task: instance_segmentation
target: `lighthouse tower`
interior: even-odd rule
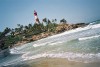
[[[34,9],[34,13],[35,21],[36,24],[40,24],[40,22],[36,11]]]

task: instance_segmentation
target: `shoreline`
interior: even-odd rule
[[[98,67],[100,63],[100,62],[84,63],[82,62],[68,61],[67,59],[61,58],[37,58],[39,59],[25,61],[24,63],[15,64],[6,66],[7,67],[66,67],[64,66],[69,67]]]
[[[56,31],[54,32],[50,32],[46,31],[48,32],[43,32],[39,34],[35,35],[31,35],[33,36],[29,38],[23,38],[23,40],[18,42],[15,44],[13,45],[16,46],[23,45],[24,44],[32,42],[45,38],[55,35],[63,33],[63,32],[72,30],[80,27],[84,27],[88,25],[88,24],[83,23],[79,23],[77,24],[60,24],[56,27]]]
[[[100,62],[88,63],[78,62],[72,61],[68,61],[68,59],[60,58],[42,58],[44,59],[38,58],[40,59],[35,59],[37,60],[32,62],[31,60],[29,63],[30,67],[66,67],[64,66],[69,67],[98,67],[100,63]]]

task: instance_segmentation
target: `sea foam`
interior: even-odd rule
[[[95,28],[99,28],[100,27],[100,24],[95,24],[95,25],[89,25],[85,27],[79,27],[80,28],[72,29],[73,30],[65,31],[65,32],[51,36],[49,36],[50,37],[44,38],[44,39],[40,39],[40,40],[38,40],[37,42],[41,41],[41,40],[45,40],[45,39],[54,39],[55,37],[57,39],[56,37],[59,37],[65,35],[73,33],[80,32],[80,31],[89,30],[89,29],[95,29]],[[56,45],[57,43],[52,43],[54,41],[44,42],[44,43],[40,43],[38,44],[38,43],[35,43],[33,44],[33,47],[45,46],[46,45],[50,44],[50,45]],[[87,37],[87,38],[79,38],[78,40],[85,40],[86,39],[92,38],[97,36],[93,36],[93,37]],[[59,42],[58,43],[59,43]]]
[[[90,53],[86,54],[82,53],[74,53],[70,52],[66,52],[64,53],[43,53],[31,56],[28,56],[29,53],[24,54],[22,57],[24,61],[26,60],[30,60],[35,59],[48,57],[49,58],[65,58],[69,60],[70,61],[82,62],[86,63],[95,62],[100,62],[100,53],[94,54]]]
[[[100,35],[96,35],[94,36],[87,37],[79,38],[77,39],[79,40],[86,40],[96,38],[100,37]]]
[[[39,44],[34,44],[33,47],[38,47],[48,45],[53,45],[51,46],[56,45],[63,43],[65,41],[61,42],[62,41],[58,42],[60,41],[56,42],[48,41],[50,42],[47,42]]]
[[[100,26],[100,24],[96,24],[94,25],[89,25],[85,27],[81,27],[67,31],[64,32],[53,36],[47,37],[50,38],[56,37],[60,36],[73,33],[81,31],[90,29],[99,28]]]

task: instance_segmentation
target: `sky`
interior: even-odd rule
[[[35,20],[34,19],[34,10],[36,10],[38,14],[38,16],[40,20],[41,22],[42,20],[42,19],[46,17],[47,18],[51,20],[56,18],[58,22],[62,19],[64,18],[66,19],[68,23],[74,23],[85,22],[89,22],[100,19],[100,0],[0,0],[0,31],[3,31],[6,27],[13,28],[17,27],[17,24],[28,25],[30,23],[34,24]]]

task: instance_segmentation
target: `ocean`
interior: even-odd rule
[[[29,43],[15,47],[11,49],[10,50],[10,55],[4,58],[0,59],[0,67],[42,67],[64,67],[64,65],[70,65],[66,67],[70,67],[98,67],[100,63],[100,23],[93,22],[88,25],[87,26],[74,29],[67,31],[64,32],[56,35],[50,36],[46,38],[41,39],[37,41]],[[54,66],[54,65],[58,65],[59,66]],[[44,66],[43,65],[44,63]]]

